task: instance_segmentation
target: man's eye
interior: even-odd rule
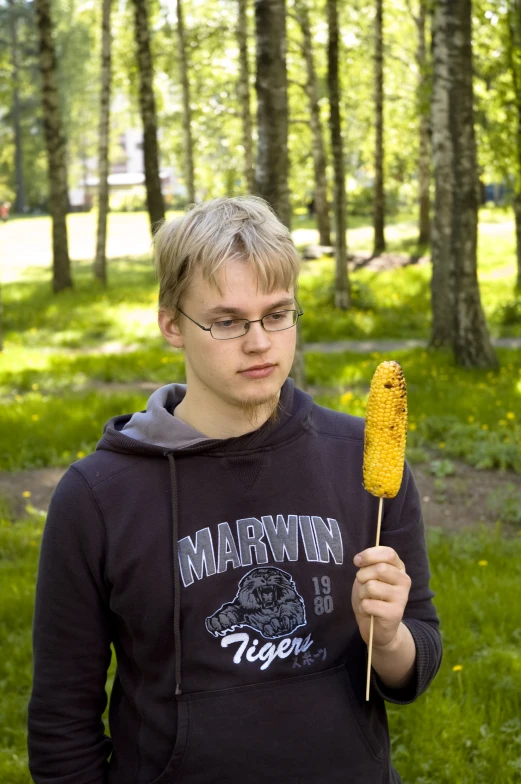
[[[226,328],[232,326],[237,321],[233,320],[227,320],[223,321],[215,322],[215,326],[219,327],[223,327]]]
[[[286,316],[286,312],[277,312],[275,313],[269,314],[267,318],[272,320],[274,321],[278,321],[283,320]]]

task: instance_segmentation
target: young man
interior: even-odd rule
[[[373,547],[378,500],[362,488],[364,420],[320,407],[289,378],[296,345],[296,323],[302,312],[295,295],[300,261],[289,234],[262,200],[250,197],[215,199],[162,226],[156,237],[160,329],[170,345],[185,352],[187,383],[158,388],[142,412],[111,419],[94,453],[70,467],[54,493],[42,541],[34,617],[34,681],[28,720],[29,765],[35,784],[175,784],[395,784],[401,780],[391,764],[385,702],[412,703],[433,680],[442,659],[439,624],[429,587],[429,568],[418,492],[407,464],[399,494],[385,502],[380,548]],[[104,734],[105,682],[113,642],[118,664],[108,712],[111,738]],[[364,700],[370,615],[375,615],[370,701]]]

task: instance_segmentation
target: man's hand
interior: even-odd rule
[[[385,648],[395,641],[408,599],[411,583],[411,579],[405,570],[405,566],[394,549],[382,546],[367,549],[358,554],[361,559],[360,565],[354,561],[360,567],[352,588],[352,604],[361,635],[365,643],[369,644],[370,624],[370,616],[374,615],[373,648]]]

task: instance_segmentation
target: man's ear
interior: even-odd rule
[[[184,347],[184,341],[183,336],[178,325],[173,319],[172,315],[167,310],[158,310],[158,323],[160,331],[169,344],[175,348],[180,348]]]

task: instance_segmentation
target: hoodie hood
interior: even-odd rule
[[[145,411],[114,417],[105,424],[102,437],[95,449],[137,454],[163,454],[167,451],[173,453],[219,451],[232,452],[268,448],[298,436],[308,427],[313,406],[313,398],[295,386],[293,379],[288,378],[282,386],[279,402],[279,422],[267,422],[255,431],[226,439],[214,439],[207,436],[175,417],[174,410],[186,394],[186,385],[177,383],[170,384],[157,389],[150,397]]]

